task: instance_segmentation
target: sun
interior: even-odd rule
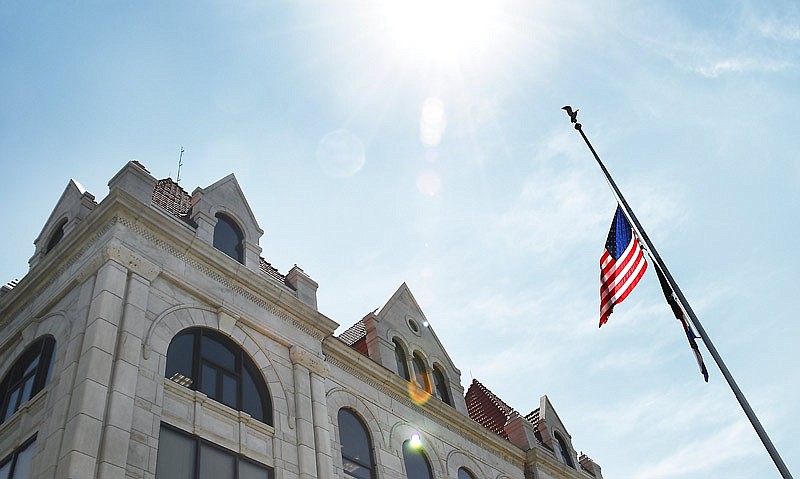
[[[407,54],[421,58],[440,61],[455,61],[477,54],[491,40],[495,24],[493,20],[496,3],[490,0],[383,0],[382,5],[387,33],[395,47]]]

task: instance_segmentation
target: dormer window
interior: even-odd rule
[[[52,233],[49,239],[45,249],[44,254],[48,253],[60,242],[64,235],[64,227],[68,221],[65,219],[58,224]]]
[[[244,264],[244,236],[241,230],[235,221],[225,214],[219,213],[215,216],[218,220],[214,230],[213,246],[238,262]]]
[[[570,449],[567,443],[564,439],[561,434],[557,432],[554,434],[557,442],[561,461],[566,465],[573,468],[575,467],[570,453]]]

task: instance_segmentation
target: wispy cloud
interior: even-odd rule
[[[713,78],[730,73],[755,72],[775,72],[783,70],[793,66],[791,62],[766,58],[742,57],[736,57],[710,61],[712,62],[706,64],[695,66],[694,71],[705,77]]]
[[[685,442],[671,454],[655,464],[646,467],[637,472],[634,477],[645,479],[660,479],[683,478],[691,474],[698,475],[705,471],[711,471],[716,467],[755,455],[757,450],[753,446],[752,441],[746,440],[751,436],[747,422],[743,419],[721,429],[715,434],[689,442]]]

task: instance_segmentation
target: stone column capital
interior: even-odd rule
[[[304,367],[311,372],[323,377],[327,377],[331,370],[322,357],[321,358],[308,351],[297,346],[292,346],[290,349],[290,358],[293,365],[299,365]]]

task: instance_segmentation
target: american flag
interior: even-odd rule
[[[637,236],[621,209],[618,205],[606,242],[605,249],[600,260],[601,277],[600,292],[600,326],[606,323],[616,304],[623,301],[638,283],[647,268],[647,264]]]

